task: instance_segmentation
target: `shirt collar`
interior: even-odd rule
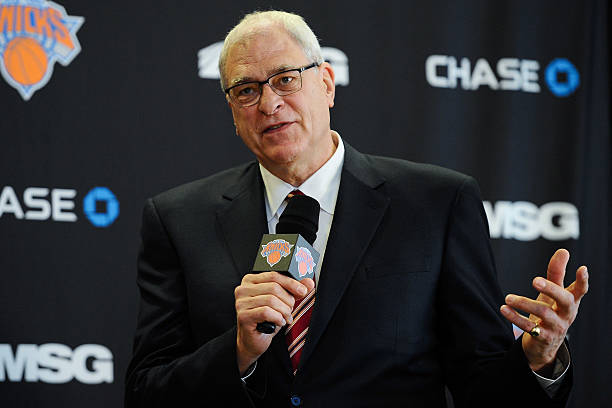
[[[293,186],[277,177],[260,164],[259,167],[265,187],[266,192],[265,196],[267,217],[268,222],[272,219],[282,205],[288,193],[296,189],[298,189],[306,195],[312,197],[318,201],[323,211],[333,215],[337,197],[340,182],[340,178],[344,157],[344,146],[340,136],[337,132],[332,131],[333,138],[337,143],[336,150],[330,159],[319,169],[299,186]]]

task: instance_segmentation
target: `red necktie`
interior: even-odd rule
[[[294,375],[297,373],[297,369],[304,344],[312,312],[312,308],[314,304],[316,288],[312,291],[304,298],[296,300],[292,314],[293,319],[293,323],[285,328],[286,341]],[[301,191],[295,190],[288,194],[288,200],[295,195],[304,195]]]

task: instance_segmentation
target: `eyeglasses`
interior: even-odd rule
[[[311,68],[318,66],[318,63],[312,63],[312,64],[299,68],[285,70],[277,73],[262,81],[253,81],[241,83],[230,87],[224,90],[232,102],[242,107],[247,107],[257,104],[261,96],[263,85],[268,84],[275,93],[280,96],[286,96],[298,92],[302,87],[302,80],[301,73]]]

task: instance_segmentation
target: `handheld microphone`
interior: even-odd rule
[[[294,195],[289,201],[276,226],[276,234],[264,234],[256,256],[252,272],[265,272],[273,270],[291,277],[299,281],[306,278],[314,278],[314,272],[320,255],[312,246],[316,238],[320,208],[319,204],[314,198],[303,195]],[[276,328],[275,324],[270,322],[262,322],[257,324],[257,330],[262,333],[273,334]]]

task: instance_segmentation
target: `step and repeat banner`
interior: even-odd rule
[[[0,407],[121,407],[124,381],[136,319],[138,294],[135,281],[141,209],[146,197],[253,158],[235,134],[231,114],[220,89],[217,62],[224,34],[248,11],[275,8],[301,13],[321,40],[324,58],[334,65],[338,94],[332,113],[332,126],[347,142],[364,152],[438,164],[475,176],[480,181],[503,291],[534,295],[531,278],[546,272],[547,260],[557,247],[566,247],[572,254],[566,282],[572,282],[577,267],[588,263],[592,287],[569,334],[576,380],[570,407],[605,406],[612,397],[608,382],[612,374],[611,329],[611,252],[610,11],[607,1],[502,1],[356,2],[294,1],[290,9],[282,1],[167,2],[0,0],[0,273]]]

